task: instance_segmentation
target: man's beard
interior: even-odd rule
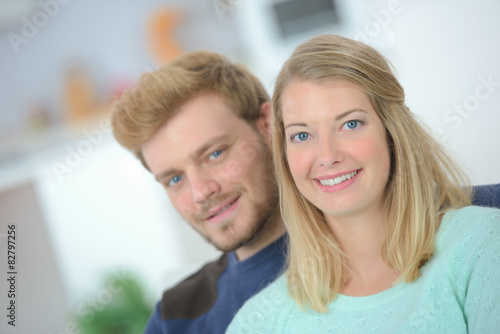
[[[250,201],[250,213],[253,217],[242,217],[248,219],[248,225],[249,229],[242,235],[234,230],[235,226],[233,220],[238,218],[232,218],[218,223],[218,232],[227,233],[226,238],[231,241],[220,241],[210,235],[203,230],[196,227],[207,223],[204,218],[207,210],[201,210],[202,214],[197,215],[195,224],[189,224],[210,243],[219,250],[225,252],[235,250],[249,243],[257,237],[269,224],[273,224],[278,217],[279,213],[279,196],[274,182],[261,191],[266,195],[259,198],[266,199],[260,202]],[[228,194],[216,197],[207,202],[208,208],[229,198],[240,196],[245,196],[245,192],[240,187]]]

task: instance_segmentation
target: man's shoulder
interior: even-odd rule
[[[217,299],[217,283],[219,278],[227,266],[228,260],[228,254],[224,253],[221,257],[214,261],[206,264],[198,271],[185,279],[173,287],[165,291],[160,302],[161,316],[162,320],[169,319],[177,319],[181,318],[194,319],[206,313],[214,304]]]
[[[500,208],[500,183],[498,184],[494,184],[478,186],[473,186],[473,194],[472,201],[473,205],[479,206],[494,207]]]

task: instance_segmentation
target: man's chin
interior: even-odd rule
[[[212,224],[205,220],[203,221],[197,220],[197,224],[190,224],[193,228],[207,240],[211,244],[217,249],[223,252],[235,251],[241,247],[251,244],[254,240],[258,239],[262,232],[268,224],[272,223],[270,218],[274,216],[273,214],[277,207],[272,205],[267,205],[267,209],[260,207],[255,207],[252,211],[263,214],[261,216],[247,217],[248,221],[236,224],[237,217],[221,221],[215,224]]]
[[[263,221],[258,224],[254,226],[252,230],[248,231],[245,235],[241,236],[235,240],[228,241],[224,242],[217,240],[206,238],[209,243],[210,243],[219,250],[225,252],[234,251],[253,242],[260,234],[266,225],[267,221]]]
[[[224,252],[229,252],[234,251],[241,247],[243,245],[239,244],[223,244],[213,243],[214,242],[210,243],[218,250]]]
[[[207,241],[220,251],[225,252],[227,252],[234,251],[250,242],[254,237],[255,236],[249,236],[251,237],[247,237],[236,240],[226,241],[216,240],[212,238],[206,238]]]

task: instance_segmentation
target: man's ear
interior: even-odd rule
[[[272,143],[271,142],[271,106],[270,102],[266,102],[261,105],[260,110],[260,116],[256,123],[259,130],[268,144]]]

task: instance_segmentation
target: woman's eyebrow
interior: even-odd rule
[[[354,109],[350,109],[336,116],[334,119],[336,121],[340,120],[345,117],[354,112],[362,112],[366,113],[368,112],[363,109],[359,108],[352,108]],[[297,126],[306,127],[307,125],[307,123],[302,122],[298,122],[296,123],[291,123],[286,125],[285,128],[286,129],[293,126]]]
[[[335,121],[337,121],[356,111],[361,112],[367,113],[368,112],[363,109],[359,108],[352,108],[354,109],[350,109],[340,114],[335,117]]]
[[[286,129],[293,126],[301,126],[303,127],[307,126],[307,123],[291,123],[287,125],[286,124],[285,129]]]

